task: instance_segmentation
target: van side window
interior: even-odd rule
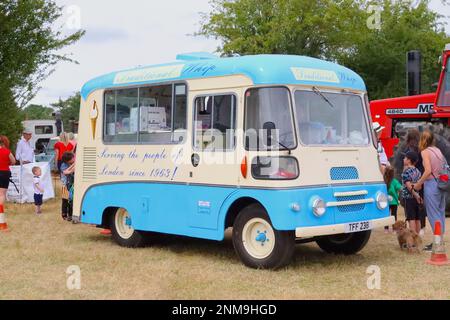
[[[290,93],[288,89],[283,87],[269,87],[267,88],[254,88],[247,90],[245,102],[245,144],[246,150],[256,151],[281,150],[294,149],[296,146],[295,132],[293,122],[292,109],[290,99]]]
[[[223,150],[232,150],[235,145],[236,100],[235,95],[217,95],[213,96],[198,97],[195,101],[194,134],[194,147],[198,150],[210,151]]]
[[[114,92],[107,92],[105,96],[106,104],[105,108],[106,124],[105,141],[115,143],[137,143],[137,126],[136,122],[138,118],[138,88],[132,89],[117,90],[113,99]]]
[[[105,124],[104,141],[108,143],[118,143],[165,144],[180,143],[184,141],[186,136],[187,94],[186,86],[178,84],[168,84],[170,85],[149,86],[123,90],[106,91],[105,96]]]

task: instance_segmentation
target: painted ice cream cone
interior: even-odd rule
[[[93,108],[92,108],[90,113],[91,125],[92,130],[93,138],[95,141],[96,133],[96,126],[98,115],[98,110],[97,105],[95,100],[94,103]]]
[[[96,125],[97,119],[92,119],[91,117],[91,123],[92,129],[93,139],[95,139],[96,129]]]

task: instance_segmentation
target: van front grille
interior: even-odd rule
[[[337,206],[338,210],[342,213],[346,213],[357,212],[365,210],[366,204],[354,204],[356,205],[351,205]],[[338,202],[344,202],[351,201],[364,200],[366,199],[366,195],[359,195],[355,196],[338,197]]]
[[[330,171],[330,176],[331,180],[335,181],[354,180],[359,180],[359,173],[356,167],[332,167]]]

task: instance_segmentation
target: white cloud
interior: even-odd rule
[[[81,89],[82,85],[93,77],[113,71],[140,65],[146,65],[167,62],[173,60],[178,53],[198,51],[214,52],[219,44],[216,40],[192,36],[200,27],[200,12],[210,12],[209,0],[86,0],[56,0],[57,4],[66,8],[66,15],[61,19],[60,24],[66,26],[68,21],[73,22],[73,9],[69,14],[67,8],[79,8],[81,27],[88,32],[83,39],[73,46],[62,50],[66,53],[74,53],[71,57],[79,62],[79,64],[62,63],[58,65],[56,71],[45,81],[41,84],[42,89],[31,103],[48,105]],[[432,0],[432,8],[440,13],[447,12],[449,7],[444,7],[439,0]],[[74,31],[66,28],[66,32]],[[450,27],[446,27],[450,34]]]
[[[56,0],[57,4],[66,8],[74,6],[78,6],[80,10],[81,26],[86,32],[86,36],[76,44],[63,50],[63,53],[72,53],[71,57],[80,64],[63,63],[59,64],[55,72],[45,81],[41,84],[42,89],[31,103],[48,105],[79,90],[85,82],[96,76],[116,70],[135,66],[167,62],[174,60],[177,54],[184,52],[201,51],[214,52],[219,44],[216,40],[192,36],[199,28],[200,12],[206,12],[210,11],[209,0],[191,0],[187,1],[173,0],[129,0],[125,1],[113,0],[81,0],[77,1],[65,0]],[[67,13],[60,19],[59,24],[66,27],[67,19],[73,18]],[[69,33],[74,31],[66,28],[65,32]]]

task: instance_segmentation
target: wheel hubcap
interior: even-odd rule
[[[134,230],[132,226],[132,221],[128,211],[122,208],[116,213],[115,220],[115,226],[118,233],[120,237],[124,239],[128,239],[132,237]]]
[[[275,236],[274,231],[271,225],[265,219],[256,218],[247,222],[243,229],[242,240],[245,248],[249,255],[257,259],[263,259],[268,257],[273,251],[275,244]]]

